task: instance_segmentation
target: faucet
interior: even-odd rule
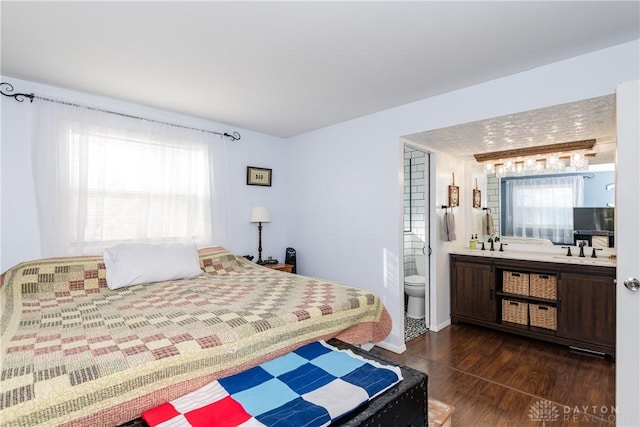
[[[489,243],[491,243],[490,249],[488,250],[493,251],[495,250],[494,247],[494,240],[491,236],[488,240]]]
[[[596,253],[597,249],[598,250],[602,251],[602,248],[596,248],[594,247],[592,251],[591,259],[592,258],[597,258]]]
[[[585,242],[583,241],[582,240],[579,244],[580,252],[578,256],[581,257],[585,257],[584,250]]]
[[[499,251],[503,252],[504,250],[503,251],[503,246],[507,246],[509,244],[505,243],[502,243],[501,241],[500,246],[500,247]]]
[[[564,246],[561,248],[566,249],[567,249],[567,254],[565,255],[569,257],[572,256],[571,247],[572,246]]]

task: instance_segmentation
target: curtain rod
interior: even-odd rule
[[[3,81],[0,85],[0,93],[5,96],[14,98],[17,102],[22,102],[28,98],[32,104],[34,99],[76,107],[111,114],[128,118],[136,119],[154,123],[158,123],[180,128],[213,134],[228,138],[232,141],[241,140],[241,135],[236,131],[231,133],[214,131],[177,124],[124,113],[98,108],[80,104],[39,96],[33,93],[29,94],[23,93],[14,93],[14,87],[9,83]],[[2,89],[6,86],[6,92]]]
[[[568,177],[579,176],[587,180],[595,178],[595,174],[590,172],[586,173],[580,172],[563,172],[561,173],[557,173],[536,175],[510,176],[502,177],[502,179],[506,181],[511,180],[537,179],[541,179],[561,177]]]

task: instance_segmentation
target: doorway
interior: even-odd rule
[[[404,148],[404,164],[403,229],[403,260],[401,264],[404,274],[404,305],[403,309],[405,321],[405,342],[424,334],[429,328],[430,308],[429,263],[430,211],[428,202],[429,198],[430,154],[405,143]]]

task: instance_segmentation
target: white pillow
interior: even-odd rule
[[[133,243],[131,244],[121,244],[104,249],[104,260],[106,268],[106,279],[108,288],[112,290],[133,285],[145,283],[194,277],[202,274],[197,248],[195,244],[174,243],[170,244],[151,244]]]

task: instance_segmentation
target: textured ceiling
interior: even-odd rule
[[[267,134],[287,137],[372,113],[638,39],[640,37],[639,1],[319,1],[259,2],[186,1],[1,1],[1,71],[4,75],[173,111]]]
[[[616,138],[616,123],[615,94],[576,102],[468,123],[405,136],[408,140],[459,158],[472,159],[474,154],[589,139],[597,139],[593,152],[598,154],[590,163],[612,162]]]

